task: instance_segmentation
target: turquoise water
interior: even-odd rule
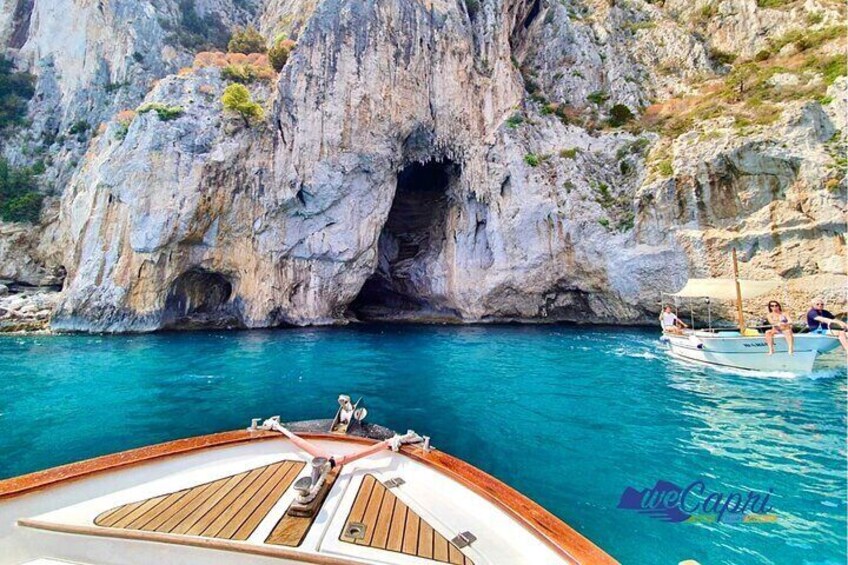
[[[433,445],[472,462],[536,500],[625,563],[673,563],[694,558],[704,565],[720,563],[846,563],[846,384],[844,358],[832,353],[813,376],[787,379],[754,377],[685,367],[663,356],[652,330],[536,326],[466,327],[368,326],[349,328],[132,336],[4,336],[0,341],[0,478],[80,459],[175,438],[245,427],[251,418],[281,413],[286,420],[331,416],[338,392],[365,397],[371,420],[402,431],[410,428],[433,437]],[[682,486],[701,477],[711,489],[772,489],[776,524],[666,523],[616,506],[625,487],[646,488],[663,479]]]

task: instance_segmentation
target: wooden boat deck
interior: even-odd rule
[[[439,562],[463,565],[473,565],[472,561],[463,554],[460,549],[436,531],[416,513],[410,509],[373,476],[369,474],[363,479],[347,520],[346,525],[339,539],[345,542],[407,554]],[[349,535],[351,528],[359,530],[356,537]]]
[[[293,482],[305,465],[301,461],[282,461],[275,464],[265,466],[207,483],[175,492],[119,506],[100,514],[94,521],[96,525],[104,527],[235,540],[246,540]]]
[[[185,439],[74,464],[0,482],[0,516],[16,526],[10,536],[0,536],[0,549],[19,555],[18,563],[37,557],[65,558],[111,548],[117,539],[135,542],[120,547],[127,552],[124,562],[145,565],[161,558],[163,543],[178,546],[181,555],[193,548],[203,549],[192,556],[193,563],[216,563],[226,559],[226,552],[323,565],[350,565],[378,561],[403,563],[421,560],[473,565],[471,558],[501,563],[615,563],[611,557],[542,508],[485,473],[442,452],[404,446],[399,453],[385,453],[389,466],[376,473],[368,463],[344,465],[327,499],[331,504],[313,520],[290,520],[280,503],[294,498],[291,485],[306,470],[298,449],[274,433],[243,430]],[[373,445],[374,440],[318,434],[304,435],[328,450],[349,451],[357,445]],[[229,476],[214,475],[201,484],[186,482],[216,468],[217,464],[228,465]],[[477,536],[469,548],[448,540],[467,529]],[[91,498],[81,502],[74,499],[76,481],[93,490]],[[406,482],[397,492],[394,487],[382,473],[400,474]],[[466,489],[472,495],[458,507],[456,500]],[[187,455],[199,460],[184,467]],[[434,484],[451,487],[431,492]],[[297,455],[281,460],[289,451]],[[14,498],[12,506],[2,506]]]
[[[299,547],[303,542],[317,516],[317,511],[310,517],[290,515],[288,511],[282,516],[265,541],[266,544],[293,547]],[[339,475],[341,467],[337,467],[328,474],[323,488],[312,504],[318,509],[322,506],[327,495],[332,488]]]
[[[304,462],[282,461],[178,491],[118,506],[102,513],[93,522],[100,527],[241,541],[247,540],[304,468]],[[339,538],[343,542],[401,553],[438,562],[460,565],[475,565],[459,548],[435,530],[372,475],[368,474],[363,479],[347,518],[346,526]],[[299,518],[283,515],[264,543],[299,547],[315,518]],[[348,535],[352,525],[360,530],[362,537]],[[327,484],[327,491],[331,488],[337,475],[337,470]]]

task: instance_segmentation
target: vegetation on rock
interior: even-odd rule
[[[587,96],[587,100],[592,103],[597,105],[601,105],[605,103],[609,98],[609,94],[602,91],[595,91]]]
[[[151,102],[141,105],[136,111],[138,114],[142,114],[150,112],[155,112],[161,121],[168,121],[176,119],[184,113],[184,108],[180,106],[169,106],[165,104],[157,102]]]
[[[202,17],[198,14],[194,0],[179,0],[180,24],[173,29],[164,19],[160,20],[163,29],[171,31],[170,39],[173,43],[177,43],[188,49],[195,50],[210,50],[226,48],[230,37],[229,31],[217,15],[209,13]]]
[[[34,76],[25,72],[15,72],[12,63],[4,58],[0,58],[0,132],[12,127],[24,125],[27,113],[27,105],[34,93]]]
[[[283,36],[277,39],[273,47],[268,52],[269,61],[274,70],[279,73],[286,63],[292,50],[297,46],[295,42]]]
[[[846,25],[835,25],[819,29],[795,29],[790,31],[778,38],[769,41],[772,53],[777,53],[787,45],[791,43],[795,46],[798,51],[805,51],[817,48],[832,40],[845,36],[846,32]]]
[[[249,91],[244,85],[236,83],[230,85],[226,88],[222,97],[222,103],[225,109],[233,112],[239,115],[242,119],[247,127],[250,127],[252,121],[258,121],[264,118],[264,111],[260,104],[254,101]]]
[[[709,55],[712,60],[716,63],[723,65],[728,65],[733,63],[737,58],[737,54],[733,53],[726,52],[716,48],[711,48],[709,51]]]
[[[648,107],[643,114],[642,125],[672,137],[676,137],[689,130],[698,122],[724,116],[733,117],[737,126],[742,127],[770,124],[780,118],[783,103],[799,100],[815,100],[824,104],[828,102],[826,91],[838,78],[848,74],[848,62],[844,53],[834,53],[826,49],[811,49],[785,56],[774,56],[772,51],[765,56],[760,52],[751,60],[744,60],[736,63],[722,81],[710,81],[703,84],[698,93],[681,98],[671,99]],[[817,37],[821,36],[816,32],[812,32]],[[831,32],[824,35],[829,37]]]
[[[10,222],[29,222],[34,223],[38,221],[43,199],[43,194],[39,193],[34,170],[27,168],[14,168],[4,159],[0,159],[0,219]]]
[[[266,39],[254,28],[249,25],[247,28],[237,29],[233,34],[228,44],[228,52],[233,53],[249,54],[256,53],[267,53]]]
[[[791,0],[757,0],[757,6],[761,8],[781,8],[790,3]]]
[[[630,121],[635,117],[631,110],[625,104],[616,104],[611,108],[610,113],[609,124],[613,127],[619,127]]]
[[[115,135],[119,140],[123,140],[127,134],[130,126],[136,115],[135,111],[127,109],[118,113],[115,118],[118,125],[118,128]]]
[[[221,70],[221,78],[230,82],[237,82],[243,84],[249,84],[255,81],[257,77],[254,67],[248,64],[229,64]]]
[[[247,55],[239,53],[206,52],[196,54],[192,69],[215,67],[221,69],[221,78],[227,81],[248,84],[258,80],[272,80],[277,76],[270,64],[268,55],[257,53]]]
[[[82,119],[77,121],[69,128],[68,133],[73,136],[76,136],[77,140],[81,142],[85,141],[87,134],[91,127],[87,120]]]
[[[509,117],[506,121],[506,125],[511,128],[515,128],[524,122],[524,117],[517,113]]]

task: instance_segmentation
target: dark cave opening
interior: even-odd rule
[[[232,327],[239,324],[237,318],[234,314],[231,301],[233,286],[229,279],[221,273],[199,269],[192,269],[177,277],[171,285],[165,304],[164,327],[172,329],[218,328]]]
[[[461,168],[449,160],[410,164],[398,173],[395,196],[378,244],[378,264],[375,271],[363,286],[359,294],[350,306],[350,312],[359,320],[403,319],[419,313],[437,314],[440,308],[431,300],[429,275],[445,243],[447,214],[450,206],[449,195],[453,184],[459,180]]]

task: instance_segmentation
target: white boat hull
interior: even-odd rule
[[[709,332],[691,332],[683,335],[664,334],[662,339],[668,344],[671,354],[679,359],[704,364],[762,372],[775,372],[808,373],[812,371],[818,355],[832,350],[839,346],[838,338],[832,336],[809,334],[799,334],[794,336],[794,353],[789,355],[785,337],[781,335],[775,337],[775,353],[769,356],[765,336],[744,337],[734,332],[713,333]]]
[[[611,565],[616,561],[552,515],[492,477],[438,450],[424,451],[418,446],[404,446],[397,452],[386,450],[338,466],[315,515],[292,530],[280,527],[296,499],[295,479],[309,476],[311,459],[295,443],[275,433],[248,430],[191,438],[99,458],[0,482],[0,565],[53,561],[91,565],[252,564],[413,565],[421,563]],[[374,440],[327,434],[302,434],[316,448],[343,458],[375,444]],[[473,534],[470,544],[459,545],[454,536],[467,531]],[[377,535],[382,522],[382,542],[370,543]],[[357,524],[360,538],[348,528]],[[395,520],[395,512],[403,512],[403,519]],[[299,531],[299,539],[288,539]]]

